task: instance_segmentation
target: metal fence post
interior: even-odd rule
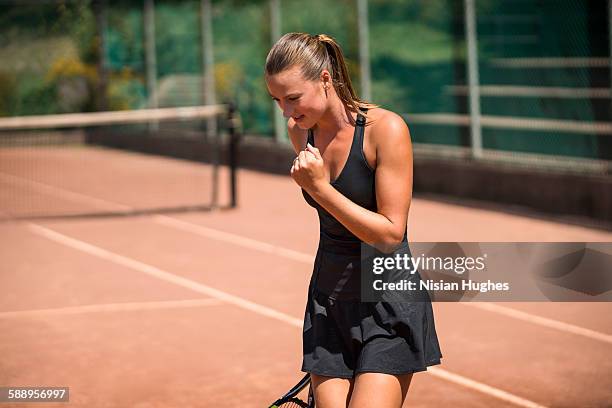
[[[281,36],[281,19],[280,0],[270,0],[270,20],[271,42],[272,46]],[[272,101],[274,120],[274,133],[276,142],[286,143],[288,140],[286,129],[286,123],[281,113],[276,105],[276,102]]]
[[[479,83],[479,74],[477,44],[477,37],[475,0],[465,0],[466,43],[467,44],[468,58],[467,63],[469,92],[471,144],[473,158],[478,158],[482,157],[482,143],[480,102]]]
[[[359,43],[360,74],[361,76],[361,98],[370,102],[372,96],[371,93],[371,77],[370,66],[369,43],[368,5],[368,0],[358,0],[358,21]]]

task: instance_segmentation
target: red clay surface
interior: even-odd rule
[[[48,146],[44,147],[17,147],[0,149],[0,214],[6,218],[15,217],[84,214],[108,211],[116,212],[157,208],[205,205],[210,203],[212,174],[210,166],[188,161],[131,152],[123,152],[101,147],[63,146],[59,147]]]
[[[0,276],[0,386],[70,386],[70,403],[58,404],[39,403],[32,406],[109,407],[207,407],[220,406],[265,407],[301,377],[301,324],[308,281],[317,244],[318,224],[315,212],[304,201],[291,179],[241,170],[239,180],[240,206],[239,210],[125,218],[60,220],[0,224],[2,270]],[[612,306],[606,303],[500,303],[495,305],[595,332],[600,337],[577,334],[559,324],[553,327],[464,304],[434,303],[436,325],[444,356],[442,366],[415,375],[405,407],[510,407],[515,406],[612,407]],[[410,241],[612,241],[610,232],[530,217],[415,197],[409,216]],[[32,405],[1,403],[0,407]]]

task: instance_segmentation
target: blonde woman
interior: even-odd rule
[[[363,302],[360,296],[360,254],[362,242],[377,248],[407,248],[407,221],[412,191],[412,150],[408,127],[399,115],[359,99],[352,86],[341,48],[333,38],[323,34],[287,33],[273,46],[266,59],[265,78],[269,92],[287,119],[288,133],[297,155],[290,170],[292,178],[301,188],[306,202],[317,210],[320,222],[320,240],[308,293],[303,332],[303,371],[310,373],[317,407],[401,407],[406,397],[413,373],[426,370],[428,366],[439,364],[442,357],[435,329],[432,307],[428,296],[418,301],[402,294],[393,301]],[[416,272],[413,279],[421,279]]]

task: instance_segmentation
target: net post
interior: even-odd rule
[[[229,154],[228,160],[230,172],[230,192],[231,196],[230,207],[235,209],[237,205],[237,185],[236,176],[238,161],[238,145],[240,137],[239,120],[240,120],[233,102],[227,102],[228,110],[228,122],[229,144],[228,154]]]

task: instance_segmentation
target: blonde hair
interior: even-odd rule
[[[311,35],[307,33],[287,33],[276,42],[267,55],[265,67],[265,74],[269,76],[277,74],[285,70],[296,66],[300,67],[301,73],[306,80],[318,80],[323,69],[327,69],[332,76],[332,85],[345,106],[352,112],[359,112],[360,107],[368,109],[379,106],[359,99],[352,85],[342,51],[335,39],[325,34]],[[366,118],[368,113],[361,112]]]

